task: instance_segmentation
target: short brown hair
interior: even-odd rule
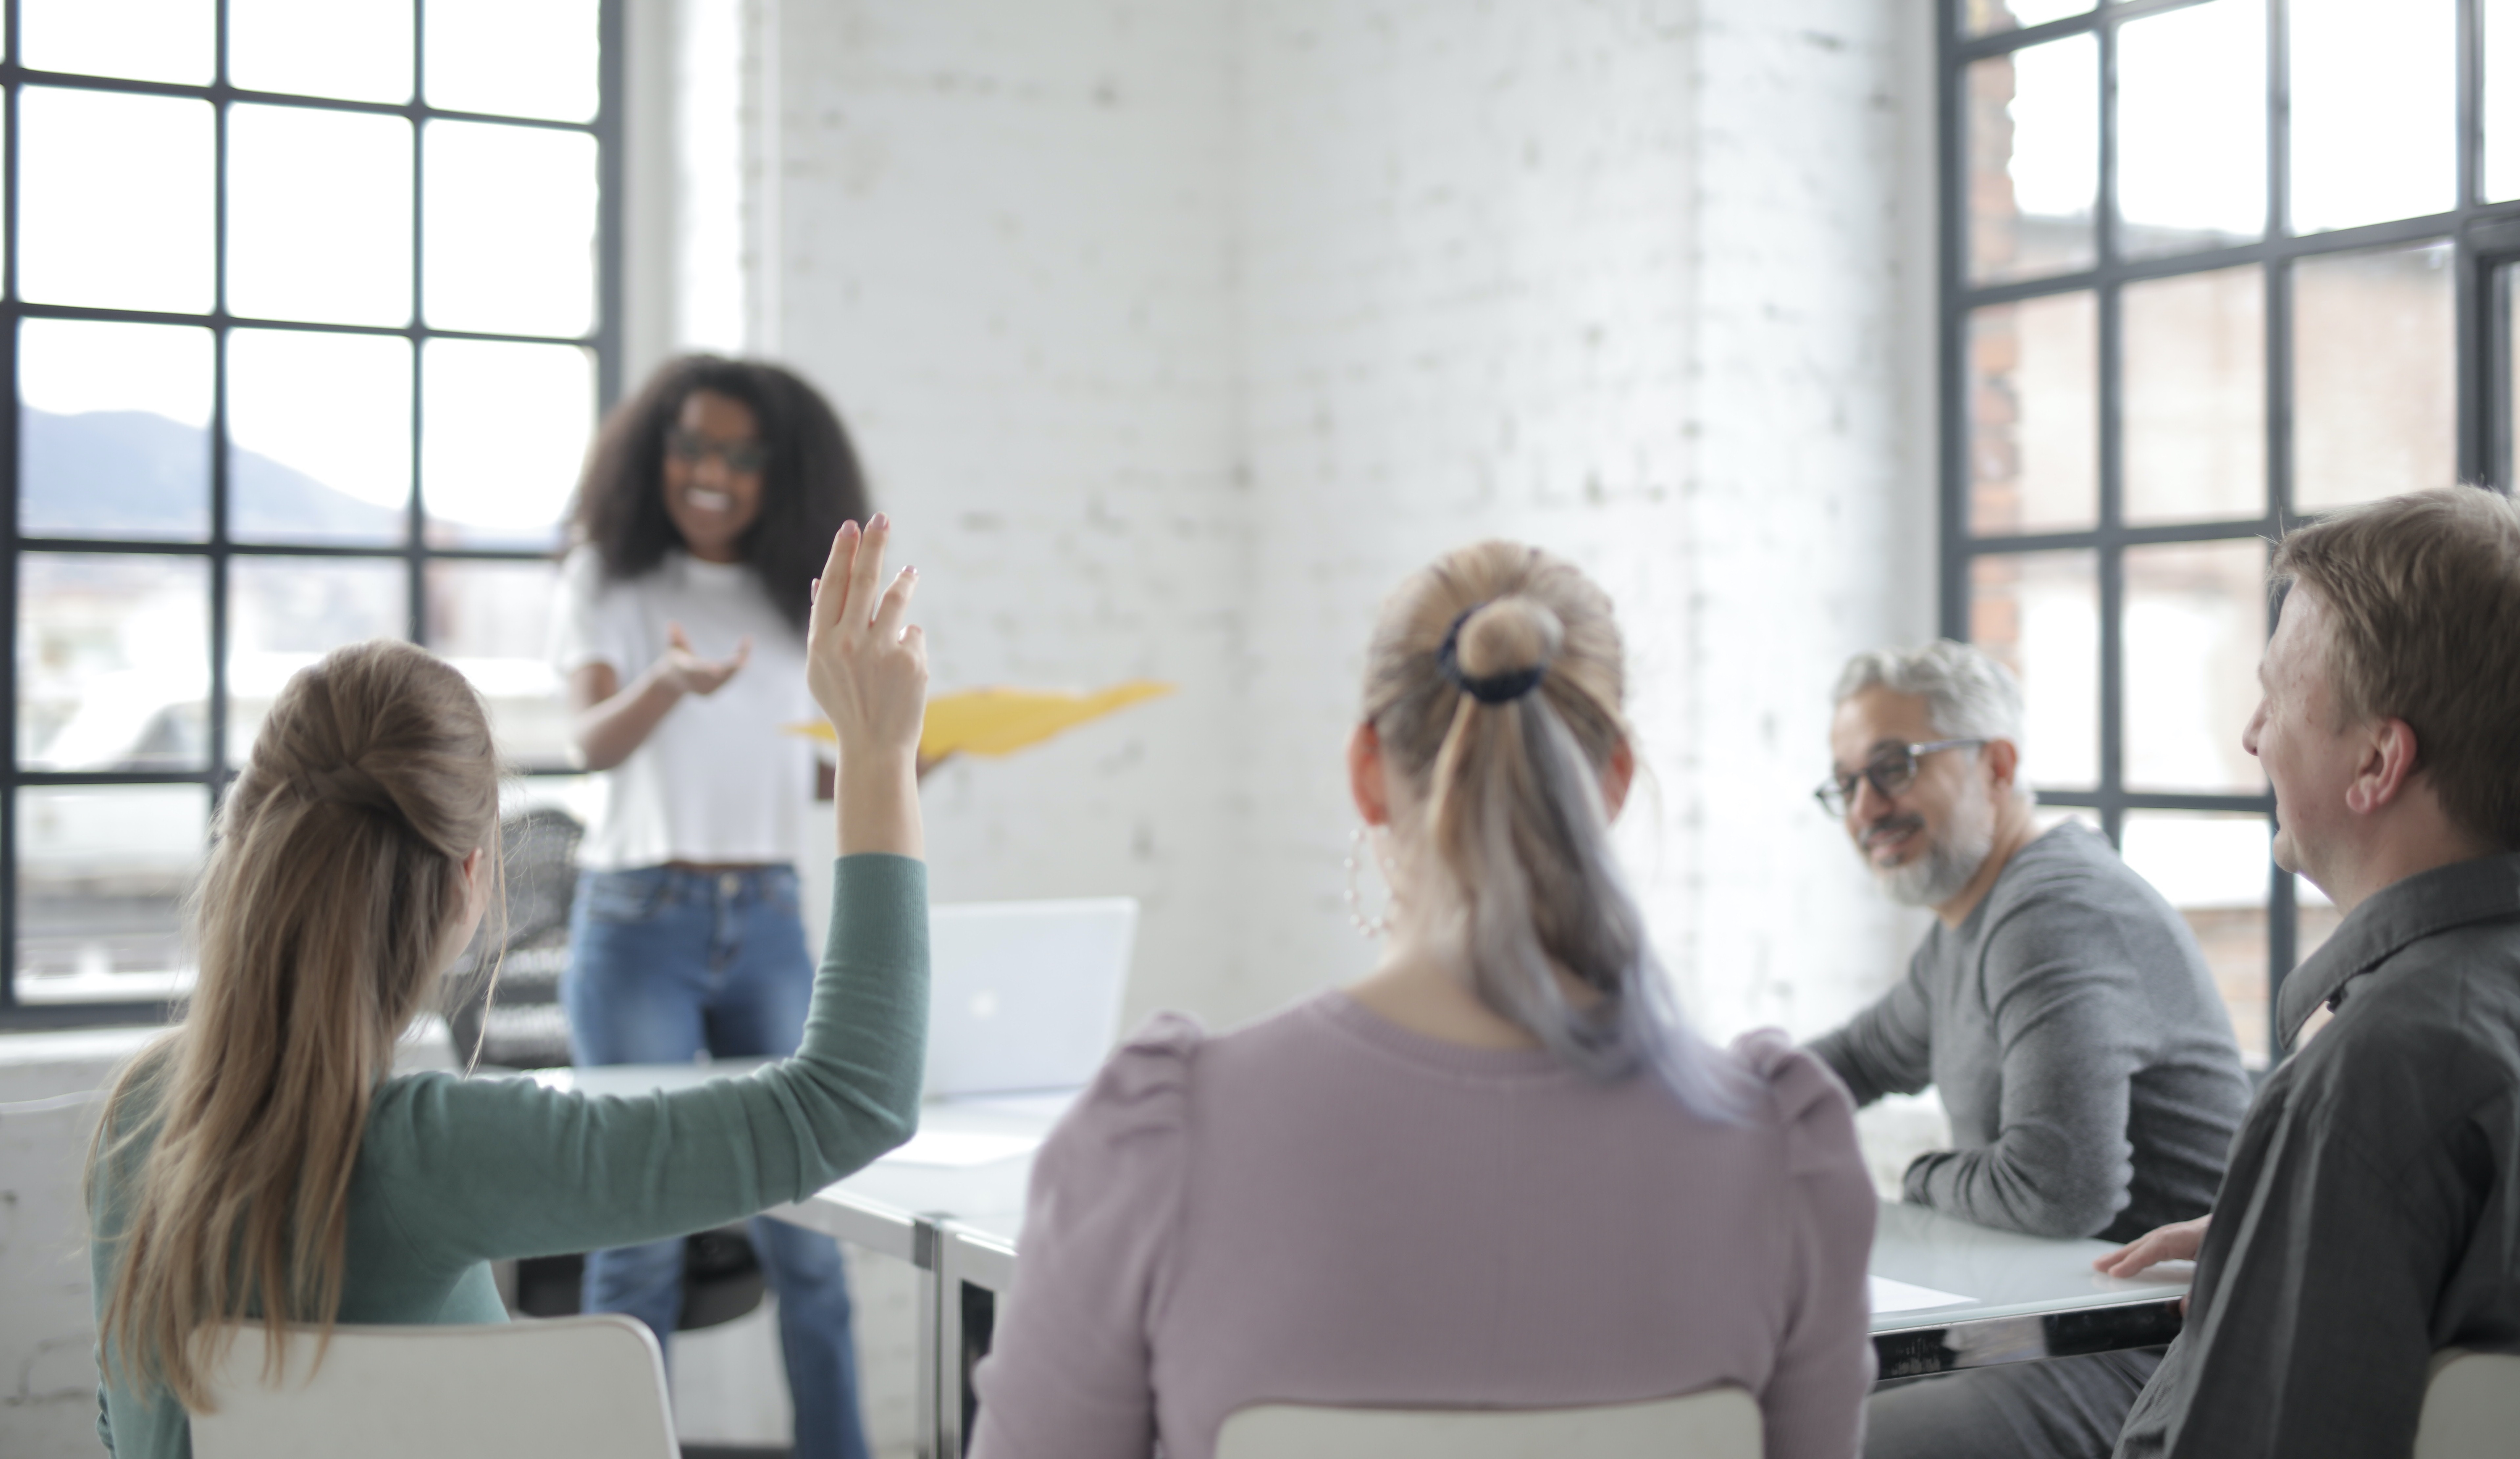
[[[2328,516],[2284,538],[2270,569],[2276,587],[2294,583],[2313,590],[2335,622],[2323,658],[2341,716],[2349,723],[2384,716],[2402,719],[2415,731],[2417,769],[2428,773],[2446,813],[2460,827],[2504,850],[2520,849],[2520,508],[2498,492],[2463,487],[2394,497]]]

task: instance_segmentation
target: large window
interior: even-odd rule
[[[2314,888],[2272,867],[2272,796],[2238,737],[2256,699],[2253,670],[2271,623],[2262,582],[2271,541],[2307,514],[2406,490],[2512,482],[2514,259],[2520,259],[2520,0],[1943,0],[1943,631],[1983,644],[2021,673],[2028,699],[2025,762],[2048,817],[2080,816],[2099,825],[2194,926],[2250,1056],[2268,1057],[2273,989],[2338,919]]]
[[[17,1022],[93,1018],[108,1004],[141,1017],[188,985],[176,908],[200,864],[211,809],[286,678],[332,646],[372,637],[407,637],[443,653],[483,690],[508,759],[527,771],[561,768],[562,724],[542,642],[558,520],[601,402],[615,393],[618,0],[6,0],[0,42],[0,158],[5,158],[5,292],[0,292],[0,374],[19,407],[0,418],[13,736],[0,811],[0,1016]]]

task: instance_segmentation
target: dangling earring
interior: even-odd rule
[[[1370,827],[1360,823],[1354,832],[1350,854],[1344,860],[1345,895],[1351,920],[1361,936],[1371,940],[1380,937],[1389,930],[1388,905],[1383,913],[1370,918],[1364,913],[1364,900],[1361,884],[1361,868],[1364,862],[1373,859]],[[1386,883],[1390,875],[1384,867]]]

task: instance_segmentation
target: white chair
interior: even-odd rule
[[[209,1377],[217,1411],[191,1416],[192,1445],[198,1459],[329,1459],[353,1453],[364,1459],[679,1459],[660,1352],[646,1325],[620,1313],[472,1326],[339,1326],[318,1367],[307,1373],[317,1348],[313,1329],[297,1329],[286,1348],[288,1371],[279,1387],[266,1382],[263,1328],[230,1323],[236,1338]]]
[[[1627,1455],[1671,1459],[1760,1459],[1763,1426],[1757,1405],[1740,1388],[1721,1387],[1689,1395],[1631,1403],[1556,1409],[1405,1409],[1269,1404],[1236,1410],[1220,1429],[1215,1459],[1557,1459],[1568,1454],[1606,1459]]]
[[[2496,1353],[2450,1348],[2435,1353],[2413,1450],[2413,1459],[2486,1459],[2512,1454],[2516,1436],[2520,1436],[2520,1353]]]

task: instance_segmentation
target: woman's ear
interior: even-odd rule
[[[1623,738],[1615,746],[1600,778],[1605,819],[1614,821],[1620,814],[1633,784],[1637,764],[1632,746]]]
[[[1357,725],[1348,740],[1347,751],[1353,801],[1364,822],[1370,826],[1387,825],[1390,819],[1387,780],[1377,731],[1370,720]]]
[[[485,912],[491,893],[491,869],[484,848],[475,847],[460,862],[464,885],[464,904],[462,911],[463,935],[457,946],[469,945]]]

